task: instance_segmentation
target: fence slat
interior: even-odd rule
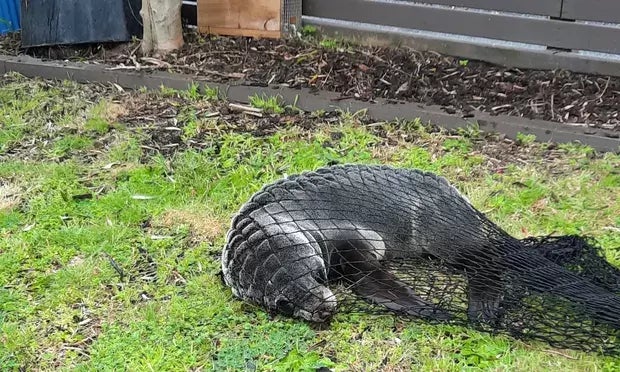
[[[456,9],[432,7],[413,3],[397,1],[363,0],[304,0],[303,5],[303,14],[309,16],[413,29],[456,34],[527,43],[570,49],[576,49],[612,53],[620,53],[620,28],[597,25],[551,20],[546,18],[528,17],[509,14],[494,14]]]
[[[562,0],[523,0],[509,1],[487,0],[406,0],[406,1],[431,4],[466,7],[480,9],[501,11],[528,14],[553,16],[554,17],[560,17],[562,8]]]
[[[564,0],[564,3],[562,11],[562,18],[581,20],[599,21],[603,22],[620,23],[620,0]]]

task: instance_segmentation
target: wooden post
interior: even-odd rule
[[[154,51],[157,54],[165,54],[173,50],[181,48],[184,45],[181,15],[182,0],[142,0],[142,8],[140,12],[143,22],[143,36],[141,46],[142,54],[147,55]]]
[[[202,33],[241,36],[271,38],[281,38],[281,0],[197,0],[198,24],[198,29]]]

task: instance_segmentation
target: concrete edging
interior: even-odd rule
[[[352,111],[366,110],[368,116],[377,121],[390,121],[396,119],[419,119],[447,129],[461,128],[477,122],[481,130],[502,133],[515,140],[518,132],[535,135],[538,141],[563,143],[576,142],[590,146],[598,151],[620,153],[620,133],[601,129],[567,125],[548,121],[528,119],[503,115],[493,116],[487,113],[480,112],[469,118],[464,118],[443,112],[439,107],[427,106],[415,103],[388,103],[382,99],[376,102],[365,102],[353,99],[339,99],[338,93],[328,92],[313,93],[308,89],[295,89],[279,86],[264,87],[241,85],[214,83],[203,78],[190,75],[162,72],[144,72],[121,70],[112,70],[108,66],[92,64],[52,61],[45,61],[27,56],[0,56],[0,73],[17,72],[28,77],[38,77],[50,79],[68,79],[83,83],[92,82],[113,82],[124,88],[131,89],[158,89],[163,86],[175,89],[187,89],[192,82],[200,85],[218,89],[222,97],[234,102],[248,103],[249,97],[256,94],[272,96],[279,95],[286,104],[294,104],[299,108],[308,112],[320,110],[331,111],[338,109]]]

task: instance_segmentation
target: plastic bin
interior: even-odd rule
[[[0,34],[5,34],[12,31],[16,31],[20,29],[20,0],[0,0]]]

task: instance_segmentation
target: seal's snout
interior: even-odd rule
[[[319,286],[309,291],[298,304],[299,307],[296,310],[296,316],[300,317],[312,322],[323,323],[331,319],[336,311],[337,303],[335,296],[327,287]]]
[[[327,322],[334,316],[335,312],[335,308],[331,309],[318,309],[312,312],[308,312],[301,310],[300,315],[310,321],[317,323],[323,323]]]
[[[321,322],[329,321],[334,314],[332,311],[321,311],[319,314],[319,319],[321,319]]]
[[[327,311],[323,311],[319,313],[319,317],[322,319],[326,319],[326,320],[332,316],[332,312]]]

